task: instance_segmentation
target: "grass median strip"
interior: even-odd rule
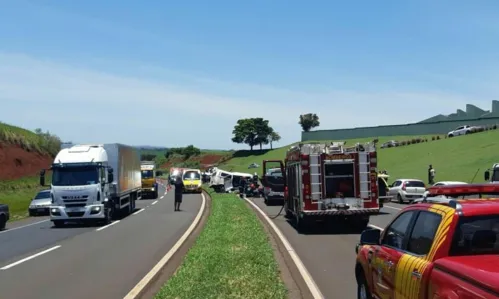
[[[165,284],[155,297],[156,299],[171,298],[259,298],[265,299],[278,298],[286,298],[288,292],[281,280],[278,265],[274,258],[273,250],[269,242],[268,237],[258,218],[245,202],[232,194],[220,194],[209,192],[212,199],[212,206],[211,213],[203,230],[197,240],[184,259],[183,263],[172,278]]]

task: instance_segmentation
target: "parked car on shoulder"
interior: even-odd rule
[[[391,140],[386,142],[381,145],[381,148],[386,148],[395,147],[399,146],[399,142],[395,140]]]
[[[0,204],[0,231],[4,230],[7,222],[10,218],[9,206],[5,204]]]
[[[465,125],[463,126],[457,127],[457,128],[449,132],[448,133],[448,137],[452,137],[457,136],[469,134],[473,133],[473,126]]]
[[[29,213],[29,217],[30,216],[49,215],[49,210],[52,203],[50,189],[46,189],[48,190],[43,190],[37,193],[35,197],[32,200],[28,208]]]
[[[388,194],[399,202],[399,203],[410,202],[418,198],[422,197],[425,191],[426,191],[426,187],[423,181],[416,179],[396,179],[390,187]]]

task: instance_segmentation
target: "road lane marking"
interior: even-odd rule
[[[132,215],[136,215],[144,211],[144,208],[141,209],[133,213]]]
[[[27,257],[18,261],[8,265],[1,268],[0,269],[1,270],[6,270],[25,262],[30,260],[47,253],[57,249],[61,247],[61,245],[58,245],[53,247],[38,253]]]
[[[120,220],[118,220],[113,222],[112,222],[109,224],[102,227],[96,229],[96,231],[100,231],[111,226],[116,224],[120,222]]]
[[[157,199],[156,201],[155,201],[150,205],[155,205],[158,201]]]
[[[253,206],[262,215],[272,228],[275,232],[283,244],[290,255],[301,275],[308,287],[314,299],[321,299],[325,298],[310,274],[296,252],[287,239],[280,230],[274,223],[266,214],[263,210],[250,200],[246,198],[244,199]]]
[[[396,210],[403,210],[400,208],[393,207],[391,206],[386,205],[382,207],[393,209]]]
[[[160,199],[163,199],[164,197],[165,196],[161,196]]]
[[[0,234],[5,233],[6,233],[23,228],[24,228],[38,224],[50,221],[50,219],[45,219],[47,220],[44,220],[33,223],[18,227],[12,228],[8,228],[5,230],[0,232]]]
[[[202,199],[202,203],[198,213],[192,223],[186,231],[182,236],[176,243],[156,265],[152,268],[150,272],[146,274],[143,278],[123,299],[136,299],[141,292],[161,270],[172,257],[178,250],[190,235],[196,227],[200,221],[205,208],[206,202],[205,194],[201,194]]]

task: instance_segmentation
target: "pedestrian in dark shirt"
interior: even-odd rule
[[[182,180],[180,176],[177,176],[174,184],[175,188],[174,192],[175,194],[175,211],[180,211],[180,206],[182,202],[183,193],[184,185]]]
[[[431,164],[430,163],[428,170],[428,181],[430,185],[433,185],[434,183],[435,173],[435,169],[433,168]]]
[[[240,183],[239,185],[240,197],[243,198],[244,198],[245,190],[246,192],[247,182],[245,177],[241,177]]]

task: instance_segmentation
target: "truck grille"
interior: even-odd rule
[[[67,212],[67,215],[70,217],[81,217],[83,216],[85,212]]]
[[[84,207],[87,205],[84,203],[73,203],[67,204],[66,202],[65,207],[71,208],[76,207]]]

